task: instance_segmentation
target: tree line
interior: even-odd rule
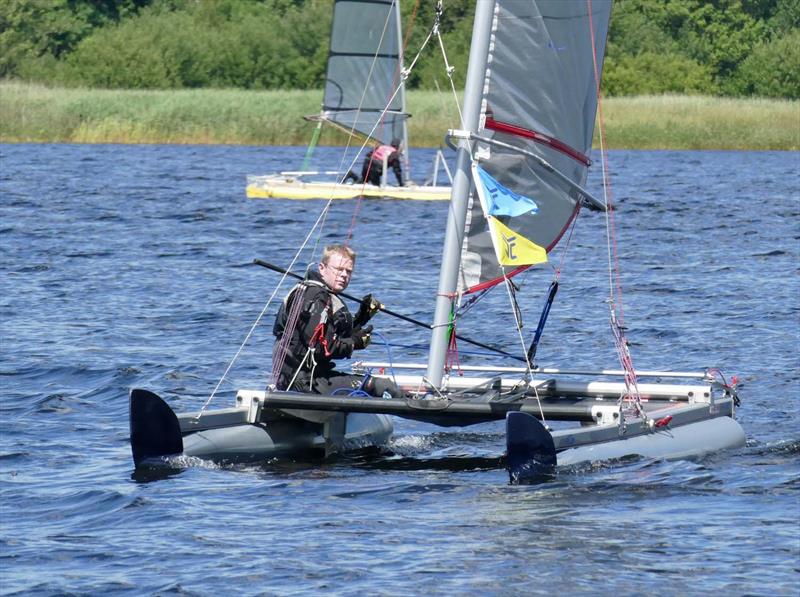
[[[331,0],[4,0],[0,5],[0,77],[57,85],[106,88],[163,89],[196,88],[289,89],[322,88],[333,4]],[[753,96],[800,99],[800,0],[614,0],[603,80],[604,94],[611,96],[673,93],[730,96]],[[459,89],[463,86],[475,0],[445,0],[441,28],[449,62]],[[408,55],[414,55],[434,22],[435,0],[406,0],[401,3]],[[437,45],[431,43],[407,81],[410,88],[430,88],[447,86],[444,63]]]

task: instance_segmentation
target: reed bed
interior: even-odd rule
[[[310,139],[314,125],[303,120],[301,116],[318,112],[322,93],[318,90],[296,91],[257,91],[208,89],[196,90],[111,90],[54,88],[38,85],[6,81],[0,83],[0,142],[138,143],[276,145],[304,145]],[[800,150],[800,101],[741,99],[686,96],[641,97],[610,98],[603,101],[602,110],[607,146],[612,149],[655,149]],[[442,146],[444,131],[458,125],[458,114],[452,94],[427,91],[410,91],[407,98],[412,146]],[[327,128],[320,139],[320,144],[339,145],[344,143],[343,135]]]

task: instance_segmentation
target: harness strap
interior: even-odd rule
[[[309,348],[313,349],[316,345],[318,343],[322,345],[324,349],[326,358],[332,355],[326,336],[325,338],[325,322],[321,321],[315,328],[309,343]]]

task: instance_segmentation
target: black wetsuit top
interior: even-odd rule
[[[286,327],[289,314],[302,289],[302,304],[294,330],[289,340],[283,365],[275,381],[278,389],[285,390],[300,367],[300,371],[290,389],[298,391],[314,391],[310,386],[312,371],[315,379],[340,375],[335,369],[334,359],[349,358],[354,350],[353,329],[353,318],[346,306],[338,296],[324,283],[319,273],[310,270],[303,282],[296,285],[285,298],[276,317],[273,332],[276,338],[273,348],[273,363],[277,362],[280,356],[279,351]],[[325,313],[324,335],[315,342],[312,359],[306,357],[310,343],[317,327],[323,319]]]
[[[381,179],[383,172],[383,164],[382,160],[372,159],[375,150],[369,152],[365,158],[362,170],[361,182],[365,181],[378,187],[381,183]],[[400,156],[399,151],[394,151],[387,157],[387,166],[393,170],[399,186],[403,186],[403,181]]]

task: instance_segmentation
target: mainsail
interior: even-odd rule
[[[602,64],[611,10],[611,0],[564,1],[560,0],[498,0],[495,6],[477,136],[490,142],[479,142],[475,156],[479,164],[473,166],[474,183],[482,193],[471,198],[464,241],[459,286],[464,293],[485,288],[502,279],[503,274],[512,275],[537,262],[535,250],[515,251],[500,264],[500,244],[512,242],[538,247],[542,253],[552,250],[577,214],[587,176],[597,102],[596,69],[598,76]],[[486,186],[487,180],[536,206],[516,214],[499,212],[492,215],[481,201],[490,190]],[[543,166],[543,161],[557,173]]]
[[[405,102],[400,73],[403,63],[399,7],[397,0],[335,0],[321,119],[349,131],[353,131],[386,144],[397,137],[407,144]]]

